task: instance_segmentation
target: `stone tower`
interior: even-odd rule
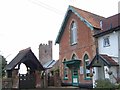
[[[43,65],[49,61],[53,60],[52,59],[52,41],[48,41],[48,44],[42,44],[42,42],[39,46],[39,59],[42,65]]]

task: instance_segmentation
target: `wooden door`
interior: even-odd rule
[[[28,89],[35,88],[35,76],[34,75],[20,74],[19,75],[19,88],[22,89]]]

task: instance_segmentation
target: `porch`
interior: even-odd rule
[[[90,68],[92,68],[93,76],[93,86],[95,86],[96,79],[97,80],[103,80],[107,79],[110,80],[111,83],[116,83],[116,81],[115,76],[117,79],[118,75],[118,66],[119,66],[117,62],[111,57],[107,55],[103,54],[96,54],[92,61],[90,63],[87,67]]]

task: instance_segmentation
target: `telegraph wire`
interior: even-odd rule
[[[60,15],[61,15],[65,14],[60,10],[53,7],[42,2],[38,0],[27,0],[30,1],[32,3],[37,5],[48,10]]]

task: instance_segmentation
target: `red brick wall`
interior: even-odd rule
[[[60,52],[59,52],[60,68],[60,76],[62,77],[63,82],[71,82],[72,82],[71,75],[71,71],[69,71],[68,75],[69,80],[65,80],[65,81],[63,79],[64,78],[63,75],[64,74],[63,69],[63,63],[62,63],[64,59],[70,60],[72,56],[73,52],[74,53],[77,55],[78,59],[83,60],[84,55],[86,54],[88,55],[90,60],[94,57],[95,53],[95,42],[93,36],[92,37],[93,31],[88,27],[87,26],[87,25],[79,19],[76,15],[72,13],[69,19],[68,20],[67,24],[65,28],[65,30],[63,34],[60,42],[59,45]],[[78,29],[77,32],[77,44],[72,46],[70,44],[70,25],[73,19],[74,20],[77,22]],[[85,83],[83,82],[88,82],[91,80],[84,80],[84,75],[78,74],[80,75],[79,78],[80,80],[78,81]],[[83,65],[83,61],[82,60],[81,66]]]

